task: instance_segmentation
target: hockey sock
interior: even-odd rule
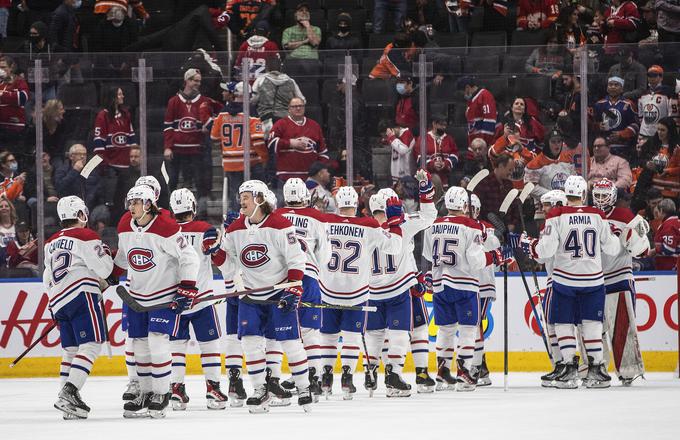
[[[389,341],[388,354],[388,361],[391,366],[392,364],[393,371],[399,375],[402,373],[406,355],[409,345],[409,332],[405,330],[398,330],[388,329],[387,333]]]
[[[379,366],[380,362],[380,353],[382,353],[383,347],[383,342],[385,338],[386,329],[381,329],[379,330],[367,330],[364,336],[368,353],[364,353],[367,357],[370,364]]]
[[[576,349],[576,341],[573,324],[555,324],[554,326],[560,351],[563,359],[565,363],[571,363],[574,357]]]
[[[130,381],[134,380],[138,380],[136,369],[135,360],[134,350],[133,345],[133,339],[126,335],[125,346],[124,345],[125,355],[125,359],[128,376]]]
[[[336,362],[337,356],[337,348],[339,333],[327,334],[329,333],[321,333],[321,346],[322,366],[330,366],[334,368]]]
[[[246,361],[246,368],[252,384],[255,389],[265,384],[266,358],[265,350],[266,342],[264,336],[243,336],[241,342]]]
[[[444,359],[444,366],[450,369],[452,362],[455,349],[454,342],[457,324],[452,324],[450,325],[445,325],[439,326],[436,341],[436,350],[438,359]]]
[[[78,351],[78,346],[72,346],[63,348],[62,359],[60,366],[60,387],[62,387],[68,379],[73,360]]]
[[[151,366],[152,388],[153,394],[164,394],[169,392],[170,388],[170,381],[172,357],[171,358],[169,335],[155,332],[149,332],[148,337],[148,344],[150,352]]]
[[[151,374],[151,360],[148,341],[148,338],[132,338],[135,357],[136,372],[139,379],[141,392],[146,393],[152,391]]]
[[[272,373],[272,377],[277,378],[281,378],[281,367],[283,355],[282,346],[280,342],[273,339],[266,338],[266,366],[270,369]]]
[[[462,360],[466,369],[471,370],[475,347],[475,342],[478,326],[463,325],[459,325],[458,330],[459,334],[458,351],[457,357]]]
[[[552,356],[554,362],[562,362],[562,354],[560,350],[557,337],[555,331],[555,326],[551,324],[547,324],[546,329],[551,351]]]
[[[188,342],[188,340],[175,340],[170,342],[170,347],[172,355],[171,382],[174,383],[184,383],[186,368],[186,353]]]
[[[389,361],[388,360],[389,340],[386,336],[385,338],[382,345],[381,354],[381,359],[383,363],[383,365],[387,365]]]
[[[416,368],[428,368],[429,344],[428,325],[421,325],[421,326],[414,328],[411,334],[410,346],[414,362]]]
[[[315,368],[316,374],[320,376],[322,368],[321,345],[320,346],[321,336],[319,329],[303,328],[301,330],[301,336],[306,353],[309,366]]]
[[[201,363],[204,376],[206,380],[220,382],[221,366],[221,356],[219,344],[219,339],[205,342],[199,342],[199,345],[201,353]]]
[[[79,345],[77,349],[77,353],[72,361],[68,377],[68,381],[72,383],[79,391],[83,386],[100,351],[102,344],[97,342],[89,342],[84,344]]]
[[[344,330],[341,332],[342,336],[341,361],[341,366],[349,366],[352,373],[356,371],[360,349],[362,343],[361,338],[361,334],[357,332],[349,332]]]
[[[474,348],[474,352],[473,356],[472,365],[479,366],[482,364],[482,358],[484,351],[484,340],[481,326],[476,326],[476,334]]]
[[[584,320],[582,324],[583,338],[587,356],[592,357],[593,362],[595,365],[602,363],[603,358],[602,349],[603,351],[602,334],[602,322],[588,320]]]
[[[291,373],[297,387],[306,388],[310,386],[308,374],[308,362],[305,350],[302,341],[298,339],[282,341],[281,340],[280,345],[286,353]]]
[[[243,363],[243,358],[241,342],[236,334],[228,334],[225,338],[225,366],[226,370],[229,370],[235,368],[241,371]]]

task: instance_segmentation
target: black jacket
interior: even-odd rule
[[[49,32],[49,42],[56,46],[56,49],[67,52],[78,52],[81,50],[80,37],[80,25],[76,15],[76,10],[73,8],[62,3],[54,12],[50,25]]]

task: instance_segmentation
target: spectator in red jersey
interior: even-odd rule
[[[663,219],[661,224],[654,234],[654,250],[652,253],[655,257],[655,268],[658,270],[672,270],[676,267],[678,256],[680,256],[680,221],[677,214],[675,203],[670,199],[663,199],[655,208],[655,215]]]
[[[556,22],[559,12],[559,5],[557,0],[520,0],[518,4],[517,19],[517,28],[521,30],[533,31],[550,28]]]
[[[317,122],[305,117],[305,102],[299,98],[292,98],[289,104],[289,112],[288,117],[278,120],[273,126],[270,132],[268,148],[276,157],[276,176],[281,185],[289,178],[297,177],[303,179],[308,175],[308,171],[313,163],[319,161],[325,162],[329,160],[322,130]]]
[[[26,222],[19,222],[16,226],[16,236],[15,240],[10,241],[7,247],[8,267],[13,268],[23,268],[32,270],[35,276],[38,276],[38,246],[37,239],[34,238],[28,225]]]
[[[469,76],[466,76],[459,79],[457,83],[458,89],[463,90],[464,98],[468,101],[465,114],[468,125],[468,145],[475,138],[482,138],[489,145],[493,144],[496,130],[497,118],[496,102],[491,92],[484,88],[479,87],[475,79]]]
[[[398,126],[403,127],[407,127],[417,134],[419,127],[419,114],[418,116],[419,105],[418,98],[416,94],[416,88],[410,76],[404,75],[398,79],[395,87],[398,94],[397,102],[395,108],[395,121]]]
[[[241,44],[234,67],[238,74],[243,78],[241,70],[242,66],[242,62],[244,58],[250,59],[250,69],[247,76],[251,84],[259,77],[265,74],[266,70],[266,63],[269,58],[279,58],[279,46],[273,41],[268,39],[269,33],[269,24],[265,21],[259,21],[255,27],[254,35],[250,37]]]
[[[449,178],[451,172],[458,162],[458,149],[454,140],[450,135],[446,133],[447,123],[447,118],[443,115],[433,115],[432,120],[432,129],[426,133],[426,168],[430,173],[439,175],[444,189],[448,188]],[[420,137],[417,137],[413,154],[418,164],[421,162]]]
[[[170,165],[169,176],[169,191],[176,190],[180,174],[182,174],[185,186],[193,182],[197,189],[198,198],[207,197],[210,189],[210,182],[205,179],[206,172],[203,168],[203,150],[206,136],[203,127],[210,116],[210,112],[201,111],[201,107],[212,106],[213,100],[200,94],[201,80],[201,72],[191,67],[185,72],[183,89],[169,99],[164,120],[164,159]]]
[[[538,110],[534,100],[529,101],[522,97],[516,97],[512,102],[511,108],[504,114],[504,126],[513,126],[518,128],[517,135],[522,146],[533,152],[541,150],[543,145],[543,140],[545,136],[545,129],[543,125],[532,113]],[[530,102],[532,106],[532,110],[528,109]],[[500,136],[502,133],[496,133]]]
[[[20,76],[16,75],[16,64],[13,59],[8,56],[2,56],[0,59],[0,140],[4,142],[13,152],[17,152],[17,145],[22,133],[25,129],[26,123],[25,106],[29,97],[29,89],[25,80]]]
[[[616,45],[620,44],[636,42],[635,35],[639,25],[640,15],[637,6],[633,1],[621,0],[611,0],[609,8],[605,10],[604,18],[605,20],[602,26],[602,31],[604,35],[604,45],[605,53],[609,55],[614,55],[617,49]]]

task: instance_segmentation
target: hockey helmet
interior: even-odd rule
[[[386,200],[393,197],[399,199],[399,197],[395,191],[391,188],[384,188],[379,190],[377,194],[380,194],[384,196],[385,200]]]
[[[170,196],[170,205],[172,212],[176,215],[183,213],[190,212],[195,215],[196,213],[196,200],[194,195],[189,189],[185,188],[181,188],[172,192]]]
[[[255,197],[260,194],[264,195],[268,189],[267,185],[263,182],[259,180],[249,180],[242,183],[239,187],[239,195],[245,192],[249,192]]]
[[[57,204],[57,211],[60,221],[75,219],[78,219],[79,213],[82,212],[85,216],[84,222],[86,222],[89,215],[89,211],[83,200],[76,196],[67,196],[60,199]]]
[[[148,175],[139,177],[135,183],[135,186],[141,185],[145,185],[150,187],[153,191],[154,197],[153,202],[155,203],[159,200],[161,190],[161,186],[158,180],[154,176]]]
[[[335,196],[337,208],[356,208],[358,205],[358,195],[356,191],[353,187],[349,186],[341,186],[338,190]]]
[[[478,218],[481,210],[481,202],[479,198],[476,194],[472,193],[471,196],[472,211],[473,217],[474,219]]]
[[[448,210],[453,211],[466,211],[468,204],[468,196],[467,192],[464,188],[456,186],[451,186],[447,191],[445,195],[445,205]]]
[[[154,202],[155,195],[153,190],[150,186],[146,185],[138,185],[131,188],[128,192],[126,198],[125,208],[129,210],[130,202],[134,200],[142,200],[143,204],[149,203],[151,206]]]
[[[560,190],[552,190],[545,193],[541,196],[540,201],[543,204],[549,204],[554,207],[561,203],[563,207],[567,205],[567,200],[564,191]]]
[[[285,183],[283,187],[283,191],[284,201],[287,203],[308,203],[310,199],[310,194],[308,189],[305,183],[302,179],[298,178],[289,178]]]
[[[277,208],[278,202],[277,198],[274,192],[268,189],[267,189],[264,194],[264,198],[266,203],[270,205],[271,209],[274,210]]]
[[[386,207],[387,197],[379,192],[379,193],[372,195],[369,200],[369,207],[371,214],[379,211],[386,212]]]
[[[606,178],[602,178],[594,183],[592,191],[593,204],[598,208],[604,210],[614,206],[617,200],[617,189],[612,181]]]
[[[564,186],[564,191],[566,196],[579,197],[584,203],[586,198],[588,186],[586,180],[582,176],[576,175],[570,175],[566,180]]]

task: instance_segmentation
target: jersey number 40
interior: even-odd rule
[[[596,254],[597,232],[595,229],[587,229],[580,231],[577,229],[571,229],[568,233],[564,245],[564,251],[571,254],[571,259],[578,259],[583,258],[585,251],[585,255],[590,258],[594,258]]]

